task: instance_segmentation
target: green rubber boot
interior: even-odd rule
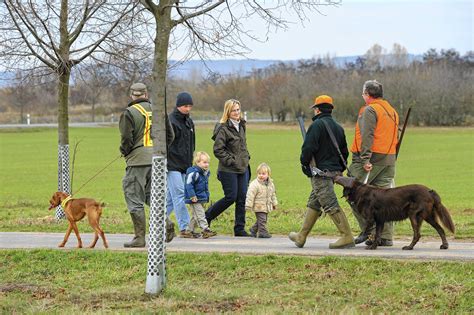
[[[344,212],[340,209],[334,209],[334,211],[329,211],[329,215],[339,231],[342,235],[340,239],[333,243],[330,243],[329,246],[330,249],[339,249],[355,247],[355,245],[350,226]]]
[[[135,236],[134,237],[131,242],[124,243],[124,247],[131,248],[129,247],[137,248],[141,247],[145,247],[146,244],[145,239],[146,225],[145,212],[143,211],[137,211],[139,212],[134,212],[130,213],[134,227]]]
[[[289,239],[294,242],[297,247],[301,248],[305,245],[306,239],[313,227],[318,218],[321,216],[322,212],[311,208],[307,208],[304,221],[300,231],[298,233],[294,232],[290,232],[289,235]]]

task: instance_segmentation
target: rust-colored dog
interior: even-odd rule
[[[105,238],[105,234],[98,224],[102,213],[102,208],[106,205],[98,202],[93,199],[87,198],[72,199],[67,193],[61,192],[55,192],[50,200],[50,205],[49,210],[58,206],[61,204],[64,210],[69,223],[63,242],[59,244],[59,247],[64,247],[73,229],[78,240],[78,248],[82,248],[82,242],[76,222],[80,221],[86,214],[88,218],[89,223],[96,233],[93,241],[88,248],[94,248],[100,234],[105,248],[108,248],[108,244]]]
[[[443,205],[439,196],[434,190],[422,185],[408,185],[395,188],[380,188],[363,184],[352,178],[340,176],[336,176],[334,181],[344,187],[343,195],[367,221],[368,225],[368,229],[364,232],[368,237],[370,227],[375,223],[376,227],[375,236],[375,240],[365,249],[376,249],[377,245],[380,241],[380,236],[385,222],[394,221],[401,221],[409,218],[411,223],[414,235],[412,242],[401,249],[411,251],[420,238],[420,230],[423,220],[429,223],[438,233],[441,238],[442,242],[440,249],[448,249],[448,243],[443,229],[438,222],[438,220],[450,231],[454,234],[455,228],[452,219],[448,211]]]

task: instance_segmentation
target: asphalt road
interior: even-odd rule
[[[324,256],[369,257],[396,259],[432,260],[447,260],[474,261],[474,242],[458,242],[450,241],[450,246],[448,250],[439,250],[441,240],[420,241],[412,251],[401,250],[403,246],[409,244],[409,240],[396,240],[393,247],[380,247],[376,250],[366,250],[364,245],[360,244],[351,249],[330,250],[327,245],[336,238],[309,238],[304,248],[298,248],[285,236],[275,236],[270,239],[242,238],[219,235],[209,239],[189,239],[175,238],[172,242],[167,244],[166,250],[170,252],[219,253],[233,253],[257,255],[264,255],[268,254],[279,255]],[[7,232],[0,232],[0,248],[7,249],[22,249],[45,248],[64,250],[76,248],[77,242],[74,234],[72,233],[64,249],[60,249],[56,246],[63,240],[64,233]],[[123,244],[131,239],[133,235],[121,234],[105,234],[109,244],[109,250],[127,250],[144,251],[147,249],[124,249]],[[84,246],[88,246],[94,234],[86,233],[81,233]],[[100,238],[94,250],[104,250]]]

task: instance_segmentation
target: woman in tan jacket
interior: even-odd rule
[[[251,237],[257,237],[257,233],[259,238],[269,238],[272,236],[268,232],[266,226],[268,213],[275,209],[278,203],[276,196],[275,187],[271,178],[271,169],[266,163],[262,163],[257,168],[257,178],[251,182],[247,192],[245,207],[249,211],[254,211],[256,216],[256,222],[250,229]]]

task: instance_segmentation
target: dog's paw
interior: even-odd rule
[[[65,243],[61,243],[57,246],[59,247],[60,247],[60,248],[65,246]]]
[[[442,244],[440,247],[440,249],[448,249],[449,245],[448,247],[448,244]]]
[[[413,250],[413,247],[411,246],[406,246],[402,247],[402,250]]]

